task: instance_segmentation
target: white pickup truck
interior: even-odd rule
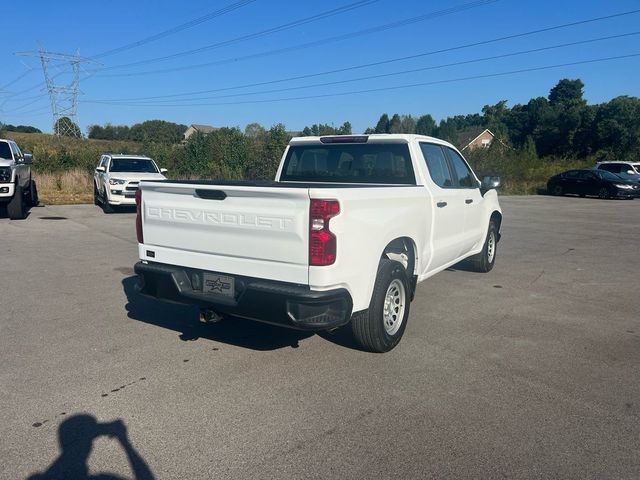
[[[31,167],[34,161],[30,153],[22,152],[16,142],[6,139],[0,139],[0,207],[5,207],[9,216],[13,220],[21,220],[26,218],[30,207],[39,205],[36,184],[32,177]]]
[[[198,305],[204,319],[216,320],[227,314],[294,328],[317,331],[330,330],[350,323],[354,338],[366,351],[385,352],[397,345],[404,332],[417,283],[467,258],[476,271],[487,272],[494,266],[502,216],[495,189],[500,183],[499,177],[486,177],[481,183],[456,148],[446,142],[426,136],[393,134],[389,135],[306,137],[292,139],[284,154],[274,182],[142,181],[136,197],[138,208],[136,223],[140,261],[136,265],[140,293],[163,300]]]

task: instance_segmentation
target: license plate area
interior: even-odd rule
[[[232,298],[235,296],[235,280],[233,277],[205,272],[203,275],[203,293],[209,293],[221,295]]]

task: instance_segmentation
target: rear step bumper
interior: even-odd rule
[[[316,331],[331,329],[344,325],[349,322],[352,311],[352,298],[346,289],[336,289],[328,291],[313,291],[304,286],[249,277],[232,275],[235,285],[233,297],[202,291],[203,277],[205,273],[218,274],[202,270],[150,262],[146,263],[138,262],[134,269],[139,279],[138,290],[141,294],[164,301],[195,305],[218,312],[296,329]],[[231,276],[225,273],[220,275]]]

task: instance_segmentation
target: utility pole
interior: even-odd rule
[[[41,48],[37,51],[20,52],[16,55],[39,57],[42,67],[48,94],[50,98],[54,133],[58,136],[68,136],[81,138],[83,134],[80,130],[77,112],[77,99],[79,92],[80,71],[82,63],[99,63],[89,58],[81,57],[78,50],[74,55],[50,52]],[[64,74],[72,76],[70,82],[63,84],[58,84],[53,81]],[[61,69],[58,73],[52,74],[52,69]]]

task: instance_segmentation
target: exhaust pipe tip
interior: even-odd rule
[[[220,314],[212,310],[201,310],[199,317],[200,322],[208,324],[214,323],[218,323],[224,319],[223,315]]]

